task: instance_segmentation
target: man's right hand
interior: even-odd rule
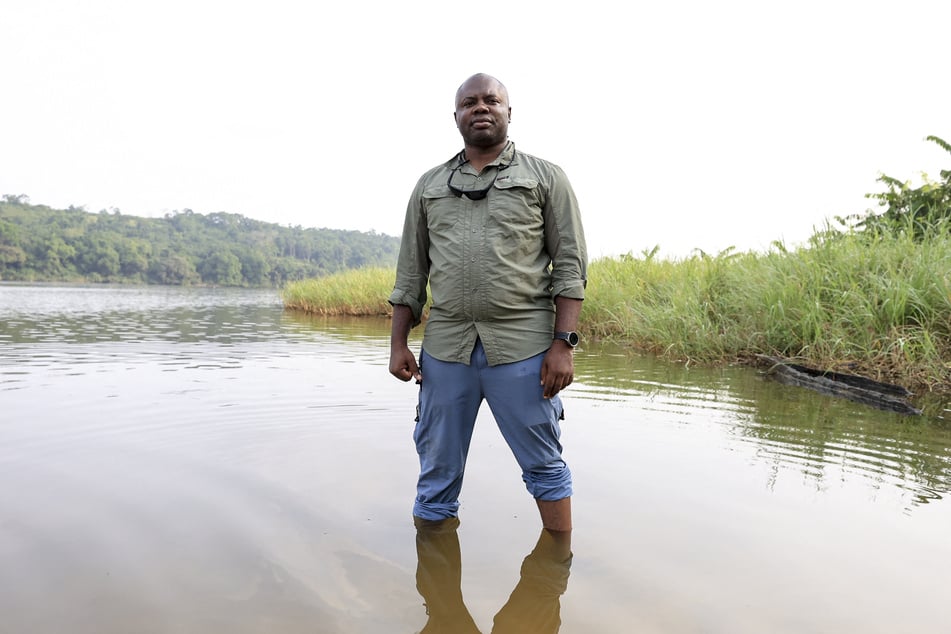
[[[392,375],[404,382],[408,381],[412,378],[415,378],[417,383],[422,383],[422,376],[416,358],[410,350],[408,346],[401,346],[397,347],[391,347],[389,370]]]

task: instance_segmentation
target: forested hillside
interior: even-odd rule
[[[163,218],[147,218],[121,214],[118,210],[91,213],[79,208],[60,210],[30,204],[25,196],[4,195],[0,207],[0,280],[146,283],[176,285],[201,284],[233,286],[281,286],[287,282],[365,266],[395,266],[400,239],[372,232],[289,227],[258,221],[236,214],[220,212],[204,215],[187,209],[166,214]]]

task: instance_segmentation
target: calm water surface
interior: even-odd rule
[[[207,289],[66,287],[0,286],[0,633],[413,633],[426,626],[426,608],[415,583],[418,564],[431,565],[426,545],[418,555],[411,512],[417,463],[411,437],[417,388],[387,375],[388,322],[314,319],[284,312],[276,292]],[[951,632],[951,434],[943,420],[901,417],[766,380],[751,369],[702,370],[661,363],[588,343],[576,356],[578,380],[565,394],[564,453],[575,474],[573,557],[565,590],[565,566],[546,565],[536,509],[521,484],[519,471],[485,407],[473,441],[458,533],[462,598],[481,632],[555,631],[521,626],[491,628],[496,613],[539,624],[560,609],[561,633]],[[444,571],[437,584],[451,595],[459,569]]]

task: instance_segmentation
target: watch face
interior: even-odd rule
[[[555,335],[555,339],[560,339],[565,341],[569,346],[573,348],[577,346],[580,340],[579,335],[575,332],[556,332]]]

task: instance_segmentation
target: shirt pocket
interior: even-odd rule
[[[458,203],[458,199],[451,191],[447,185],[435,185],[424,189],[422,196],[427,218],[427,225],[430,230],[439,233],[449,230],[459,222],[461,215],[461,207]]]
[[[537,179],[520,177],[512,177],[496,180],[494,186],[497,195],[493,197],[491,212],[492,219],[501,227],[515,234],[531,233],[541,228],[543,221],[543,193]]]

